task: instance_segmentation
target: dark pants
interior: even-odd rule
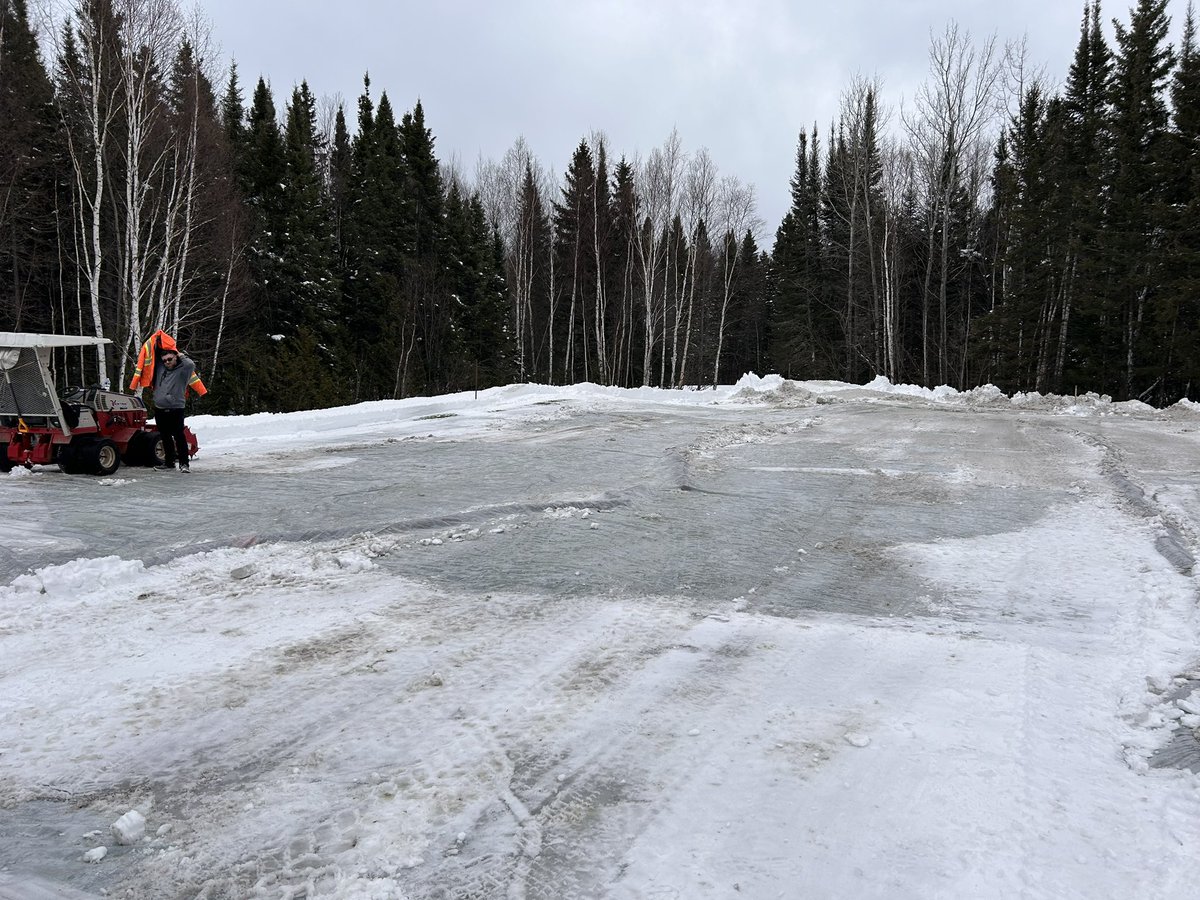
[[[177,459],[181,465],[187,465],[189,459],[187,442],[184,432],[184,425],[185,413],[183,409],[164,409],[160,408],[155,411],[156,424],[163,438],[167,465],[174,465]]]

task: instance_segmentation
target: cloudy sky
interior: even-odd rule
[[[260,74],[271,83],[281,112],[293,86],[306,79],[316,96],[342,96],[350,119],[367,70],[375,97],[385,90],[399,112],[421,100],[440,160],[454,160],[469,178],[481,158],[497,160],[522,136],[543,165],[561,174],[579,140],[598,130],[607,136],[611,156],[644,157],[677,127],[685,151],[707,148],[722,175],[733,175],[755,187],[767,244],[786,209],[798,133],[817,122],[823,134],[837,113],[839,97],[856,74],[882,78],[885,102],[898,110],[926,77],[931,31],[940,34],[953,21],[978,44],[994,34],[1000,44],[1025,39],[1030,57],[1055,82],[1065,77],[1078,37],[1085,0],[502,0],[339,0],[200,0],[224,59],[235,58],[247,98]],[[1132,0],[1104,5],[1104,17],[1127,21]],[[1172,16],[1182,21],[1186,0],[1172,0]]]

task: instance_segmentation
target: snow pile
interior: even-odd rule
[[[49,600],[73,600],[95,593],[103,594],[111,587],[126,582],[143,571],[145,565],[139,560],[126,560],[114,555],[97,559],[79,559],[60,565],[50,566],[18,577],[6,588],[0,588],[0,600],[7,596],[15,600],[28,599],[33,595],[40,601]]]
[[[900,384],[894,384],[887,376],[879,375],[865,385],[864,389],[881,393],[920,398],[937,401],[959,396],[959,392],[951,387],[944,385],[933,388],[926,388],[914,385]]]
[[[1010,397],[993,384],[987,384],[963,391],[944,385],[931,388],[894,382],[882,374],[862,385],[824,381],[793,382],[776,375],[760,377],[751,373],[740,379],[726,395],[734,401],[768,403],[779,405],[809,405],[817,403],[857,401],[885,401],[889,398],[923,401],[930,404],[942,404],[981,408],[1009,406],[1024,410],[1049,412],[1072,416],[1091,416],[1120,414],[1136,416],[1155,416],[1160,412],[1150,405],[1136,400],[1114,403],[1109,396],[1091,392],[1081,395],[1067,396],[1034,392],[1017,392]],[[1199,406],[1186,400],[1178,404],[1186,408]]]
[[[737,402],[762,403],[785,407],[800,407],[813,405],[821,401],[822,397],[797,382],[785,379],[777,375],[760,377],[752,373],[746,373],[733,387],[730,399]]]

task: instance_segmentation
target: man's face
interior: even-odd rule
[[[172,352],[168,352],[163,355],[162,359],[165,365],[169,368],[173,368],[176,364],[178,358],[176,354]]]

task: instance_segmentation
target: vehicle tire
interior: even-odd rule
[[[143,444],[144,438],[144,432],[138,431],[133,434],[128,441],[122,459],[123,463],[127,466],[137,466],[144,465],[145,448]]]
[[[13,468],[13,464],[8,459],[8,443],[0,443],[0,473],[7,473]]]
[[[144,466],[155,466],[165,464],[167,459],[164,440],[160,432],[146,432],[146,437],[143,445],[146,449]]]
[[[84,455],[87,465],[87,469],[95,475],[104,476],[112,474],[119,469],[121,462],[120,452],[115,442],[109,439],[100,439],[95,441],[87,447]]]
[[[129,466],[141,466],[150,467],[165,462],[165,450],[160,432],[155,431],[139,431],[132,436],[127,446],[124,463]]]
[[[56,458],[57,463],[60,471],[66,474],[79,474],[81,470],[80,465],[79,452],[80,448],[73,443],[70,445],[64,445],[59,447]]]

